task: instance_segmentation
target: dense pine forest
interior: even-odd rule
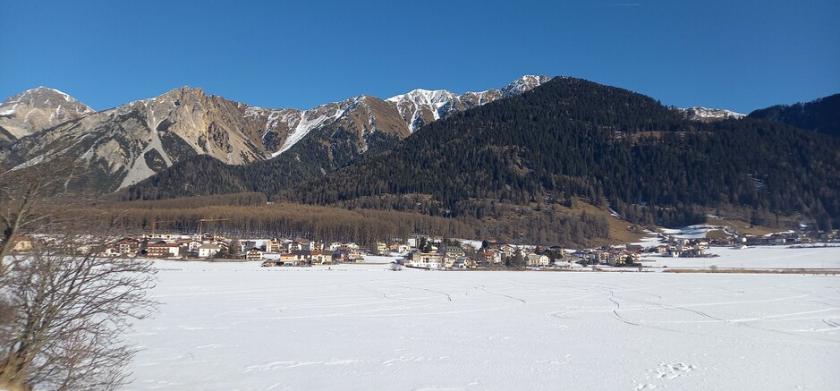
[[[242,167],[227,166],[206,156],[184,162],[127,190],[122,199],[159,199],[186,195],[250,191],[262,192],[275,200],[416,212],[449,218],[468,218],[487,222],[489,205],[527,205],[530,212],[550,212],[555,205],[570,207],[577,198],[604,209],[611,207],[631,222],[672,226],[704,222],[706,214],[717,209],[738,210],[755,224],[771,224],[782,215],[798,215],[824,229],[840,226],[840,140],[773,121],[751,118],[706,124],[687,120],[681,113],[643,95],[574,78],[557,78],[528,93],[496,102],[437,121],[421,129],[392,150],[371,154],[334,172],[293,172],[285,160],[277,159]]]
[[[748,115],[752,118],[765,119],[780,122],[804,129],[812,130],[837,137],[840,137],[840,93],[805,103],[798,103],[791,105],[778,105],[754,111]]]

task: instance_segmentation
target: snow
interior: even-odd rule
[[[312,130],[331,120],[339,118],[345,112],[340,107],[335,109],[335,110],[332,114],[324,115],[318,115],[319,110],[321,107],[311,110],[306,110],[299,113],[300,117],[297,124],[287,137],[282,146],[278,151],[273,153],[272,157],[278,156],[290,148],[305,136]],[[314,117],[310,114],[315,113]]]
[[[523,75],[523,76],[513,81],[501,90],[503,96],[507,97],[521,94],[539,86],[551,80],[552,77],[541,75]]]
[[[460,97],[446,90],[434,90],[416,89],[407,93],[394,96],[385,100],[396,104],[401,116],[405,118],[410,118],[409,125],[409,131],[414,132],[418,127],[417,120],[420,116],[423,110],[428,110],[432,113],[434,121],[440,119],[442,109],[453,102],[459,101]],[[411,110],[411,116],[407,115],[406,110]],[[401,104],[404,102],[408,102],[408,106]]]
[[[705,238],[708,232],[714,230],[721,230],[725,229],[724,227],[702,224],[700,225],[694,225],[676,229],[660,228],[659,231],[665,234],[667,234],[679,239],[700,239]]]
[[[478,96],[478,106],[486,104],[485,96],[498,90],[487,90],[476,92],[466,92],[460,95],[451,92],[447,90],[437,90],[415,89],[406,93],[387,98],[386,101],[396,104],[401,116],[410,119],[408,123],[410,132],[416,131],[420,126],[425,124],[417,121],[424,110],[428,110],[433,114],[433,119],[437,120],[448,114],[447,108],[452,111],[453,102],[460,102],[466,97],[472,95]],[[510,83],[499,91],[503,96],[508,97],[526,92],[548,81],[552,77],[529,75],[525,75]]]
[[[387,265],[344,265],[303,268],[260,268],[253,262],[225,263],[161,261],[153,297],[163,303],[156,316],[139,322],[127,339],[143,349],[133,360],[134,381],[126,390],[420,390],[514,390],[553,389],[596,390],[690,389],[695,390],[840,389],[840,378],[836,372],[840,354],[840,276],[799,275],[542,272],[468,272],[388,271]]]
[[[724,109],[710,108],[699,106],[695,107],[692,107],[681,109],[680,110],[686,113],[690,119],[695,120],[718,119],[740,119],[747,116],[744,114]]]
[[[670,268],[708,268],[714,265],[719,268],[775,269],[784,268],[819,268],[840,269],[840,247],[798,248],[791,248],[784,246],[758,246],[742,249],[723,247],[712,247],[707,251],[720,257],[706,258],[677,258],[644,256],[645,266],[666,266]]]

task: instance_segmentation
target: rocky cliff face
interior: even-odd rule
[[[91,114],[21,139],[11,146],[7,163],[17,163],[13,166],[18,169],[49,159],[60,157],[71,158],[82,170],[84,176],[95,176],[97,187],[103,186],[102,190],[108,191],[129,185],[146,178],[182,159],[204,153],[231,164],[243,164],[263,159],[266,151],[259,140],[267,118],[245,116],[247,106],[215,96],[209,96],[199,89],[179,88],[152,99],[138,100],[113,109]]]
[[[325,172],[341,166],[370,150],[383,150],[389,148],[422,126],[455,113],[488,103],[503,97],[527,91],[550,79],[546,77],[526,76],[499,90],[455,94],[448,91],[416,90],[384,100],[368,96],[360,96],[307,109],[265,109],[206,94],[200,89],[184,87],[172,90],[158,97],[135,101],[106,111],[96,112],[60,92],[24,93],[2,105],[16,125],[7,127],[9,143],[0,153],[4,168],[24,169],[28,166],[59,157],[69,158],[80,167],[81,186],[99,191],[109,192],[129,186],[196,155],[207,155],[227,164],[244,165],[284,155],[288,167],[301,164],[305,170],[289,169],[295,172]],[[34,114],[20,116],[25,108]]]
[[[68,121],[76,119],[94,112],[94,110],[61,91],[44,87],[37,87],[8,98],[0,104],[0,142],[12,142],[35,132],[49,128]]]

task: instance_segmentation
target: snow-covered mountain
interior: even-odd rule
[[[680,109],[686,116],[690,120],[704,122],[712,122],[730,119],[741,119],[747,115],[724,109],[709,108],[698,106],[688,108]]]
[[[488,103],[501,98],[524,93],[550,80],[552,77],[545,76],[525,75],[516,80],[499,90],[494,89],[477,92],[469,92],[459,95],[446,90],[432,90],[416,89],[407,93],[388,98],[387,101],[396,104],[401,116],[412,132],[426,124],[445,117],[454,112],[462,111]]]
[[[0,104],[0,141],[10,142],[38,131],[93,113],[94,110],[65,93],[55,89],[44,87],[37,87],[8,98]]]
[[[156,97],[136,101],[98,113],[62,93],[40,88],[9,99],[2,107],[19,125],[9,137],[11,145],[0,151],[0,163],[7,168],[21,169],[36,163],[60,157],[69,158],[88,171],[84,175],[88,185],[102,191],[112,191],[129,186],[196,155],[209,155],[227,164],[243,165],[288,154],[292,164],[316,167],[321,171],[335,168],[370,150],[387,149],[422,126],[453,113],[488,103],[500,98],[528,91],[551,78],[543,76],[523,76],[499,90],[455,94],[448,91],[416,90],[384,100],[368,96],[359,96],[306,109],[268,109],[249,105],[206,94],[202,89],[184,87],[172,90]],[[47,109],[51,110],[50,122],[42,120]],[[21,114],[24,108],[35,114]]]

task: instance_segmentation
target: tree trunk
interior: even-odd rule
[[[1,362],[0,363],[0,389],[8,391],[28,391],[32,390],[32,387],[26,383],[26,375],[20,371],[22,366],[18,359],[17,355],[13,353]]]

